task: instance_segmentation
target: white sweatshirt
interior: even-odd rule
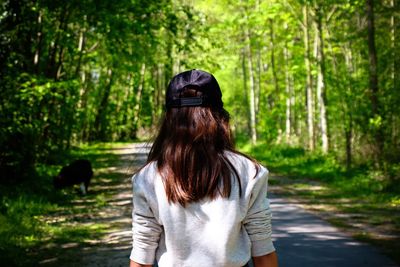
[[[240,198],[237,179],[232,176],[232,188],[230,198],[219,197],[215,200],[205,199],[199,202],[188,204],[185,208],[179,204],[168,203],[162,181],[154,161],[146,166],[132,178],[133,186],[133,247],[131,252],[130,259],[141,264],[153,264],[156,259],[160,267],[202,267],[206,266],[229,267],[236,267],[243,266],[249,261],[251,256],[260,256],[268,254],[275,250],[271,238],[271,214],[267,197],[266,199],[267,190],[268,170],[262,166],[255,178],[256,170],[254,163],[245,157],[227,151],[227,156],[239,174],[243,194]]]

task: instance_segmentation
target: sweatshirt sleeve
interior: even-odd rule
[[[163,227],[157,221],[147,201],[143,183],[141,183],[139,178],[144,178],[135,176],[132,178],[133,188],[133,200],[132,223],[132,233],[133,237],[132,248],[130,256],[130,259],[138,263],[153,265],[155,258],[155,254]]]
[[[251,253],[253,257],[265,255],[275,251],[271,237],[272,230],[271,229],[271,213],[268,199],[267,198],[268,170],[262,167],[261,168],[259,175],[252,180],[251,192],[248,212],[244,220],[244,226],[248,234],[252,244]]]

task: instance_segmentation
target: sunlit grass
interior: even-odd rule
[[[310,185],[309,181],[314,181],[324,183],[328,186],[335,187],[336,194],[355,196],[371,197],[382,202],[387,202],[394,206],[398,206],[400,192],[388,187],[388,181],[381,172],[371,169],[365,168],[365,166],[356,167],[348,171],[344,167],[343,163],[338,162],[333,155],[326,155],[316,152],[311,153],[302,148],[279,145],[268,145],[262,142],[254,147],[245,142],[239,146],[241,151],[251,155],[267,167],[271,172],[280,174],[293,179],[308,179],[306,185]]]
[[[278,193],[293,198],[301,199],[303,204],[307,208],[323,213],[327,220],[335,226],[351,231],[355,238],[382,246],[387,253],[400,263],[400,257],[397,252],[400,248],[399,238],[400,234],[400,197],[399,186],[393,185],[388,177],[383,172],[364,166],[355,167],[350,170],[346,170],[343,163],[339,162],[333,155],[326,155],[316,152],[311,153],[301,148],[278,145],[268,145],[262,142],[254,146],[242,142],[239,146],[241,151],[253,156],[270,170],[271,176],[269,182],[271,186],[276,185],[279,189]],[[397,167],[392,165],[391,171],[395,172]],[[367,234],[364,227],[372,231]],[[345,216],[336,216],[340,214]]]
[[[316,178],[326,180],[333,179],[343,174],[344,170],[335,160],[333,156],[316,153],[307,153],[303,148],[284,146],[269,146],[266,144],[260,144],[256,146],[252,146],[248,144],[245,144],[240,146],[241,151],[248,153],[266,165],[271,171],[292,176],[298,176],[312,178]]]
[[[67,224],[63,225],[63,224],[48,226],[46,227],[47,232],[51,234],[52,242],[56,243],[73,242],[83,242],[90,241],[97,238],[101,236],[101,234],[105,233],[108,228],[108,226],[104,224],[97,223],[95,224],[90,224],[86,225],[80,224]]]
[[[109,229],[109,225],[90,222],[90,214],[107,205],[107,198],[112,192],[105,191],[98,194],[89,194],[83,197],[76,188],[69,188],[58,191],[54,191],[52,180],[62,167],[77,158],[84,158],[90,160],[95,173],[94,182],[98,179],[107,180],[109,184],[115,184],[122,174],[102,172],[96,172],[111,166],[116,166],[118,162],[118,156],[111,152],[115,149],[122,148],[127,143],[100,143],[90,145],[84,144],[71,150],[65,155],[57,155],[57,161],[51,165],[41,164],[36,165],[36,175],[30,180],[15,186],[0,186],[0,263],[6,266],[31,266],[33,260],[29,256],[30,251],[35,250],[46,244],[72,242],[79,244],[97,240]],[[82,214],[89,214],[85,217],[80,219]]]
[[[97,206],[102,207],[107,205],[107,201],[104,194],[102,192],[100,195],[99,193],[96,197],[96,202]]]

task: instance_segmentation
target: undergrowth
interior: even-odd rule
[[[76,188],[69,188],[57,191],[53,187],[53,177],[60,171],[61,167],[78,158],[86,158],[91,160],[94,169],[106,166],[118,158],[113,154],[105,154],[104,149],[115,146],[111,144],[97,144],[93,145],[82,145],[73,149],[65,154],[55,155],[50,164],[36,164],[34,175],[22,183],[10,185],[0,185],[0,262],[2,266],[32,266],[37,263],[29,256],[32,251],[49,242],[60,243],[67,241],[83,242],[88,238],[102,233],[106,227],[102,225],[84,225],[53,221],[49,220],[59,214],[73,214],[83,212],[70,204],[76,199],[95,199],[88,209],[100,208],[106,205],[104,195],[95,196],[90,194],[85,196],[80,195]],[[100,160],[100,155],[105,160]]]
[[[311,209],[328,215],[328,221],[339,227],[352,232],[354,237],[359,240],[368,242],[379,247],[389,256],[398,263],[400,263],[400,257],[398,253],[400,246],[400,208],[399,169],[397,164],[386,165],[384,170],[376,169],[373,164],[355,166],[347,171],[342,163],[331,154],[326,155],[318,152],[310,152],[298,147],[290,147],[282,145],[268,145],[262,142],[254,146],[243,142],[239,146],[240,151],[250,155],[268,168],[272,174],[270,181],[270,185],[278,185],[280,194],[292,198],[300,199]],[[356,226],[368,225],[369,229],[375,229],[376,232],[365,235],[365,228]],[[330,213],[333,209],[337,214],[348,214],[342,218]],[[387,237],[382,237],[382,233]]]
[[[238,148],[243,152],[247,153],[265,165],[271,172],[280,174],[293,179],[305,179],[321,182],[335,188],[335,193],[339,193],[343,196],[356,197],[356,196],[371,197],[375,198],[376,200],[388,202],[392,205],[400,205],[400,188],[392,185],[396,182],[396,178],[391,177],[389,173],[372,167],[364,164],[346,170],[344,164],[338,161],[333,154],[323,154],[319,152],[309,152],[302,148],[282,145],[268,145],[264,143],[260,143],[254,146],[247,143],[241,143]],[[389,168],[391,170],[398,168],[394,165]]]

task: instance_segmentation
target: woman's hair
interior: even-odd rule
[[[158,134],[148,156],[148,163],[155,161],[163,179],[168,201],[174,203],[178,202],[182,205],[200,200],[206,197],[213,199],[220,195],[224,197],[230,197],[232,184],[232,173],[239,184],[239,194],[242,195],[239,175],[226,156],[225,151],[239,152],[235,151],[233,140],[229,125],[229,113],[222,108],[216,108],[200,106],[191,107],[169,108],[165,114]],[[202,93],[194,89],[186,89],[181,93],[181,97],[201,96]]]

